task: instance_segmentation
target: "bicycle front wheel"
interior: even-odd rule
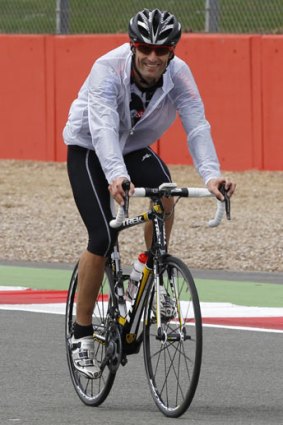
[[[168,294],[175,304],[175,311],[173,318],[162,320],[161,333],[157,331],[156,317],[152,310],[152,306],[155,301],[153,284],[146,303],[144,323],[144,356],[146,372],[150,388],[154,401],[163,414],[170,417],[178,417],[186,411],[192,402],[197,386],[200,373],[202,353],[202,328],[200,306],[197,292],[193,278],[187,266],[180,260],[174,257],[169,256],[163,259],[160,275],[160,284],[164,286]]]
[[[65,322],[65,334],[67,357],[69,369],[73,385],[80,399],[87,405],[98,406],[105,400],[111,389],[115,378],[116,372],[111,371],[106,365],[100,378],[94,379],[90,379],[79,372],[74,366],[72,358],[71,340],[76,311],[76,297],[78,277],[78,264],[74,270],[71,279],[67,298]],[[104,277],[96,303],[92,318],[92,322],[94,330],[94,334],[100,338],[94,338],[95,346],[95,354],[97,363],[101,364],[105,356],[105,351],[106,347],[105,342],[107,314],[111,305],[111,288],[110,284],[111,274],[110,270],[106,268]]]

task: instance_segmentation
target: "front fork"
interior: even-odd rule
[[[160,303],[160,274],[159,269],[160,271],[160,266],[159,262],[155,260],[154,263],[153,267],[154,279],[154,290],[155,294],[156,310],[157,333],[158,336],[161,337],[163,333],[162,327],[161,324]]]
[[[162,273],[163,263],[162,265],[162,258],[161,261],[155,260],[153,265],[154,281],[154,286],[156,305],[156,316],[157,334],[156,338],[164,343],[167,341],[178,341],[186,339],[186,334],[185,323],[183,318],[182,313],[178,292],[177,277],[174,273],[167,271],[170,285],[176,304],[177,313],[178,329],[168,335],[166,330],[167,326],[162,325],[161,315],[160,300],[160,276]]]

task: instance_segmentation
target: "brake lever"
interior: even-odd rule
[[[122,187],[125,193],[124,201],[124,205],[123,206],[125,218],[128,218],[129,204],[129,195],[130,185],[130,181],[126,180],[124,180],[122,184]]]
[[[227,220],[231,220],[231,207],[230,198],[227,193],[229,191],[227,190],[226,190],[224,185],[222,184],[219,188],[219,190],[222,194],[224,197],[225,206],[226,216]]]

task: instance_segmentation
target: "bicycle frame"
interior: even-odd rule
[[[123,293],[124,293],[121,265],[119,261],[112,262],[112,268],[114,271],[115,288],[117,296],[117,309],[119,312],[118,322],[123,328],[122,335],[123,339],[123,343],[130,345],[137,341],[139,346],[142,340],[142,333],[137,340],[138,332],[147,292],[150,288],[148,284],[150,278],[153,273],[154,284],[154,288],[156,292],[156,309],[157,337],[163,340],[166,336],[161,326],[160,303],[160,268],[162,264],[162,259],[167,253],[167,247],[165,227],[165,220],[164,209],[161,201],[162,197],[205,197],[213,195],[207,189],[201,188],[178,188],[175,183],[164,183],[160,187],[155,189],[143,188],[136,188],[133,196],[144,197],[150,197],[153,203],[152,208],[145,213],[126,219],[129,200],[129,185],[125,186],[126,196],[126,203],[127,207],[120,207],[116,219],[110,223],[118,232],[137,225],[151,221],[153,222],[153,234],[152,245],[150,249],[148,258],[139,287],[137,295],[128,312],[126,306]],[[222,219],[225,208],[227,218],[230,219],[230,201],[223,186],[221,190],[225,199],[225,205],[218,200],[216,213],[214,219],[209,221],[208,226],[213,227],[218,226]],[[175,295],[176,305],[180,321],[180,333],[183,339],[182,330],[184,323],[181,314],[181,310],[176,289],[176,282],[170,280],[170,284]],[[118,247],[117,247],[114,256],[118,254]]]
[[[152,244],[135,299],[128,310],[126,304],[124,297],[124,281],[119,252],[118,245],[115,246],[111,255],[111,266],[114,282],[114,291],[116,295],[116,299],[113,303],[118,313],[117,321],[121,327],[121,333],[125,354],[138,353],[142,340],[142,331],[138,337],[141,319],[147,294],[152,286],[148,284],[153,273],[154,287],[156,292],[157,310],[156,318],[157,320],[157,335],[161,335],[161,323],[159,297],[159,269],[162,256],[166,255],[167,251],[164,210],[160,199],[155,199],[152,208],[145,213],[136,216],[130,219],[125,219],[117,229],[119,231],[150,221],[153,221],[153,237]]]
[[[154,288],[156,295],[156,318],[157,328],[156,337],[161,340],[165,340],[166,336],[161,324],[160,303],[160,272],[162,265],[162,259],[167,253],[167,245],[165,227],[165,220],[166,220],[162,203],[162,197],[176,196],[177,197],[203,197],[212,196],[207,189],[183,188],[177,188],[174,183],[167,183],[156,189],[147,189],[141,188],[135,190],[137,196],[149,196],[153,203],[152,208],[148,211],[130,218],[125,218],[125,211],[123,207],[119,208],[116,219],[110,223],[119,232],[128,228],[151,221],[153,222],[153,234],[152,243],[135,300],[132,303],[128,310],[124,295],[124,280],[130,277],[123,273],[121,264],[118,244],[115,245],[109,260],[113,280],[112,285],[112,290],[116,298],[112,300],[114,309],[113,317],[120,327],[120,331],[124,354],[133,354],[139,351],[142,340],[143,333],[138,334],[142,315],[147,295],[152,287],[149,283],[153,274]],[[174,294],[180,322],[180,338],[185,338],[183,331],[184,322],[182,317],[176,289],[176,282],[170,278],[170,285]],[[213,227],[219,224],[224,214],[224,205],[218,201],[217,210],[214,220],[210,220],[209,226]],[[227,219],[228,218],[227,209],[229,200],[227,198],[225,203]]]

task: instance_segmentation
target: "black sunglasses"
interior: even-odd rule
[[[143,54],[147,55],[151,54],[152,51],[154,51],[157,56],[162,56],[167,55],[171,52],[173,52],[174,48],[173,46],[161,46],[151,45],[144,43],[140,43],[137,42],[133,43],[133,45],[137,50]]]

